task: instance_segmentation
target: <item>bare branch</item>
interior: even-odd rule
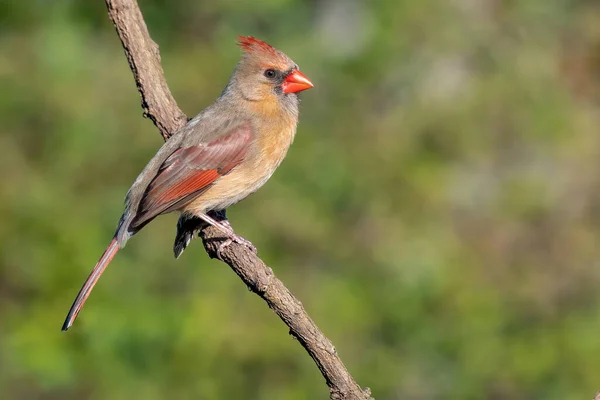
[[[334,347],[308,315],[301,304],[255,253],[245,246],[237,243],[233,243],[220,251],[220,259],[229,265],[233,270],[253,292],[260,296],[288,327],[292,336],[296,338],[314,360],[329,386],[331,400],[372,400],[369,389],[362,390],[349,373],[338,356]],[[158,47],[150,37],[141,12],[135,0],[106,0],[109,15],[114,24],[123,45],[127,59],[134,76],[140,94],[145,115],[157,126],[165,140],[187,123],[187,118],[177,105],[168,88],[160,62]],[[211,227],[206,227],[200,233],[209,257],[217,258],[217,249],[224,239],[218,229]]]
[[[130,67],[133,73],[140,96],[144,115],[152,120],[159,130],[165,141],[175,132],[186,124],[187,118],[178,106],[171,93],[164,77],[164,73],[161,65],[158,45],[150,37],[146,25],[140,10],[135,0],[106,0],[109,17],[113,22],[124,49]]]
[[[331,399],[356,399],[365,400],[372,399],[368,387],[364,392],[350,374],[340,359],[334,346],[309,316],[301,303],[274,274],[271,268],[266,265],[258,256],[242,244],[234,243],[223,249],[218,257],[217,250],[222,240],[222,233],[214,227],[203,229],[201,235],[207,252],[211,258],[218,258],[227,263],[252,291],[261,297],[288,327],[291,335],[296,338],[314,360],[329,386]]]

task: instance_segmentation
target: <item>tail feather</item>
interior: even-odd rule
[[[115,236],[95,266],[82,287],[70,309],[68,314],[62,327],[63,332],[64,331],[68,330],[72,325],[77,316],[98,280],[108,265],[112,260],[120,248],[117,237]]]
[[[177,231],[173,249],[174,251],[175,258],[179,258],[193,238],[197,237],[200,230],[206,223],[201,219],[197,217],[185,214],[182,214],[179,219],[177,225]]]

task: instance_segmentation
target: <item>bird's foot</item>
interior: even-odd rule
[[[223,259],[222,254],[223,250],[234,242],[241,244],[249,248],[253,253],[257,254],[257,249],[251,242],[235,233],[231,225],[227,219],[224,210],[220,211],[209,213],[212,215],[202,214],[197,214],[196,216],[211,225],[215,227],[225,234],[226,240],[220,244],[217,250],[217,257],[222,260]]]
[[[255,254],[257,254],[257,248],[253,244],[253,243],[246,239],[236,234],[230,236],[224,241],[220,244],[217,250],[217,257],[222,260],[222,251],[231,244],[235,242],[243,245],[247,247]]]

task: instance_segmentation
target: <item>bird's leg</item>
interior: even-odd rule
[[[230,235],[225,241],[220,244],[217,250],[217,254],[220,259],[221,257],[221,252],[228,246],[232,243],[235,242],[245,245],[247,247],[257,255],[257,248],[253,244],[253,243],[248,240],[237,234],[233,233],[233,236]],[[231,225],[228,220],[225,220],[223,226],[231,228],[232,233]]]
[[[211,225],[217,228],[227,235],[227,239],[219,245],[219,247],[217,250],[217,256],[222,259],[221,254],[225,247],[229,246],[231,243],[236,242],[242,244],[246,246],[255,253],[257,253],[257,249],[251,242],[235,233],[232,228],[224,213],[224,212],[215,213],[219,219],[218,221],[214,218],[207,214],[201,213],[194,214],[199,218]]]

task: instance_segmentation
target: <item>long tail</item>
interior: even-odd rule
[[[116,236],[115,236],[88,277],[78,294],[70,309],[68,314],[62,327],[62,331],[66,331],[70,328],[98,280],[108,265],[112,260],[120,248]]]

